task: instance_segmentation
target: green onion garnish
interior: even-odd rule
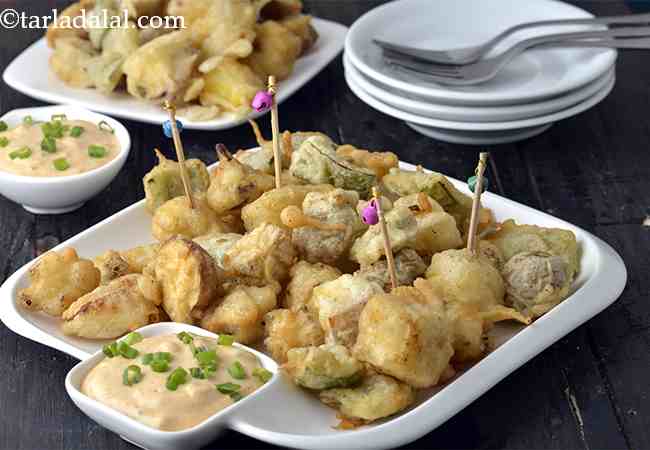
[[[193,378],[199,379],[203,379],[207,378],[207,374],[205,373],[203,369],[196,367],[190,369],[190,374],[191,374]]]
[[[151,367],[154,372],[162,373],[168,371],[169,369],[169,364],[167,361],[159,359],[155,359],[150,363]]]
[[[76,138],[80,137],[83,133],[85,131],[83,127],[78,126],[74,126],[70,131],[70,136]]]
[[[90,145],[88,148],[88,155],[93,158],[101,158],[105,157],[108,152],[105,147],[104,147],[97,145]]]
[[[54,159],[53,164],[54,168],[59,171],[64,171],[66,170],[71,166],[65,158],[59,158],[55,160]]]
[[[138,383],[142,380],[143,376],[140,367],[136,365],[131,365],[124,369],[123,374],[123,384],[127,386],[131,386]]]
[[[241,393],[237,392],[234,392],[229,395],[231,399],[235,402],[237,402],[244,398],[244,397]]]
[[[167,389],[174,391],[178,388],[179,385],[186,383],[187,379],[187,374],[188,374],[186,370],[180,367],[178,367],[168,376],[166,384]]]
[[[253,376],[259,379],[262,383],[266,383],[267,382],[273,377],[273,373],[267,370],[268,369],[260,368],[259,367],[253,370]]]
[[[6,122],[2,121],[0,121],[0,132],[3,132],[8,130],[8,126]]]
[[[27,115],[29,116],[25,116],[23,120],[23,124],[26,125],[31,126],[33,124],[33,120],[32,116],[31,116]]]
[[[59,121],[54,121],[52,122],[46,122],[41,125],[41,129],[45,137],[54,138],[52,139],[63,138],[66,127]]]
[[[172,358],[171,353],[167,352],[158,352],[154,353],[148,353],[142,356],[142,363],[145,365],[149,365],[155,362],[160,362],[167,363],[171,362]],[[163,367],[160,364],[159,367]]]
[[[10,141],[9,140],[8,138],[4,137],[0,137],[0,148],[3,148],[8,146]]]
[[[112,343],[104,346],[102,350],[103,350],[103,352],[108,358],[112,358],[119,355],[119,353],[117,349],[117,344],[118,343],[114,342]]]
[[[41,149],[46,152],[49,153],[54,153],[57,151],[56,140],[52,137],[48,136],[44,137],[41,143]]]
[[[197,352],[195,356],[200,366],[213,364],[217,362],[217,356],[214,350],[210,351],[206,350]]]
[[[193,342],[193,338],[189,333],[185,332],[181,332],[177,334],[177,336],[183,343],[188,344],[192,342]]]
[[[218,344],[220,345],[227,346],[231,346],[235,341],[234,337],[230,335],[224,334],[218,336]]]
[[[60,121],[67,120],[67,115],[65,114],[56,114],[51,116],[51,120],[54,121]]]
[[[239,361],[235,361],[228,369],[228,373],[234,378],[239,380],[244,379],[247,377],[245,370],[241,363]]]
[[[120,341],[117,345],[117,349],[120,355],[128,359],[132,359],[136,358],[139,354],[138,350],[132,347],[127,343],[124,341]]]
[[[158,352],[154,353],[154,359],[157,360],[163,360],[167,362],[171,362],[172,358],[172,354],[168,352]]]
[[[110,125],[105,121],[101,121],[98,125],[98,127],[100,130],[114,134],[114,130],[112,126]]]
[[[229,395],[238,391],[241,387],[240,385],[232,383],[225,383],[217,385],[216,384],[216,389],[221,393],[225,395]]]
[[[154,359],[154,354],[152,353],[148,353],[142,356],[141,360],[144,365],[149,365]]]
[[[31,148],[27,147],[21,147],[23,148],[14,151],[9,154],[10,159],[14,160],[15,159],[25,159],[29,158],[32,154]]]
[[[140,333],[136,332],[131,332],[124,338],[124,342],[125,342],[129,345],[133,345],[138,343],[142,341],[143,337]]]

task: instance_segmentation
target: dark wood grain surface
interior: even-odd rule
[[[650,119],[650,55],[631,53],[619,57],[616,88],[608,98],[592,110],[556,124],[543,135],[520,143],[490,148],[494,162],[488,175],[498,193],[581,226],[607,241],[624,257],[629,273],[628,286],[615,304],[523,366],[453,418],[407,448],[592,449],[650,449],[650,251],[650,227],[642,224],[650,213]],[[134,448],[80,413],[65,394],[64,374],[75,364],[74,358],[17,336],[0,324],[0,449],[76,449],[113,450]],[[344,82],[340,57],[281,107],[281,125],[290,130],[320,130],[343,142],[368,148],[393,150],[402,160],[419,164],[462,179],[474,170],[477,148],[435,142],[416,133],[401,122],[370,109],[353,95]],[[0,197],[0,282],[45,249],[73,236],[143,197],[140,179],[154,163],[153,147],[170,148],[158,127],[126,121],[134,145],[126,167],[108,189],[77,212],[60,216],[35,216]],[[223,132],[185,132],[186,152],[207,162],[214,162],[213,144],[220,141],[235,149],[253,146],[255,140],[246,126]],[[362,14],[382,2],[362,0],[305,0],[308,11],[315,15],[349,25]],[[0,71],[42,32],[38,30],[0,30]],[[67,1],[21,0],[0,0],[0,9],[10,7],[41,15]],[[0,84],[0,112],[41,104]],[[271,447],[231,431],[210,447],[215,449]],[[621,0],[573,2],[597,14],[617,14],[631,11]]]

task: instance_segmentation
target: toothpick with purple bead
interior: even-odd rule
[[[362,221],[368,225],[374,225],[379,224],[384,243],[384,247],[391,284],[394,290],[397,286],[397,276],[394,258],[386,223],[381,206],[379,193],[376,187],[372,189],[373,197],[368,204],[363,210],[361,215]]]
[[[259,91],[255,96],[252,103],[252,108],[258,112],[263,112],[271,110],[272,134],[273,151],[274,155],[275,178],[276,188],[281,188],[282,158],[280,148],[280,137],[278,111],[276,98],[277,88],[275,76],[270,75],[268,79],[267,91]]]
[[[175,149],[178,161],[181,178],[185,193],[191,208],[194,209],[194,201],[188,175],[186,170],[184,150],[180,134],[182,132],[183,128],[182,122],[176,119],[176,108],[170,101],[166,100],[163,105],[164,109],[168,112],[170,119],[163,123],[163,130],[166,137],[173,139]]]
[[[476,169],[475,175],[468,179],[468,185],[473,194],[473,199],[467,243],[467,248],[472,254],[476,254],[477,247],[478,243],[477,232],[479,222],[480,204],[480,199],[483,192],[487,189],[488,181],[484,174],[489,154],[488,152],[481,152],[478,165]]]

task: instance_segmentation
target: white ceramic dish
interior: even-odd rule
[[[33,44],[17,57],[6,69],[3,76],[4,81],[14,89],[34,98],[51,103],[66,103],[80,106],[117,117],[148,123],[159,124],[167,119],[167,115],[157,104],[138,100],[124,93],[115,93],[109,97],[91,89],[75,89],[67,86],[51,73],[48,62],[51,51],[43,38]],[[279,84],[278,102],[283,102],[315,76],[340,53],[343,47],[347,27],[331,21],[314,18],[313,24],[319,34],[319,39],[313,48],[296,62],[294,70],[290,77]],[[204,122],[182,121],[186,129],[217,130],[231,128],[244,123],[249,118],[259,117],[260,113],[253,113],[250,117],[240,118],[226,116],[213,120]]]
[[[484,146],[487,145],[496,145],[517,142],[539,135],[549,129],[554,124],[547,124],[535,127],[512,130],[498,131],[468,131],[448,130],[441,128],[428,127],[406,122],[406,125],[422,135],[441,141],[456,144]]]
[[[404,93],[365,77],[351,64],[347,55],[344,55],[344,63],[345,69],[350,79],[362,89],[379,100],[395,108],[414,114],[435,119],[470,122],[500,122],[524,119],[541,116],[563,110],[579,103],[594,95],[605,87],[615,75],[614,68],[610,69],[606,74],[583,87],[560,96],[541,101],[524,104],[497,106],[458,106],[438,104],[430,100],[421,100],[410,94]]]
[[[480,44],[512,25],[532,21],[550,19],[593,17],[583,9],[554,0],[529,0],[523,7],[520,0],[456,0],[452,1],[398,0],[378,7],[365,14],[353,24],[346,40],[345,49],[355,67],[366,76],[396,89],[445,104],[460,105],[497,105],[526,103],[559,95],[585,85],[602,76],[613,66],[617,54],[615,50],[592,49],[548,49],[528,51],[514,60],[491,81],[475,86],[453,87],[440,85],[420,79],[385,63],[382,58],[380,49],[370,41],[376,36],[405,45],[434,49],[455,48]],[[569,31],[581,28],[561,27],[546,27],[519,32],[494,50],[493,55],[520,39],[546,33]]]
[[[60,214],[72,211],[82,206],[84,202],[93,197],[106,188],[121,170],[127,159],[130,151],[131,141],[129,133],[121,123],[107,116],[95,113],[79,107],[59,105],[55,106],[19,109],[11,111],[0,118],[7,123],[10,129],[21,124],[24,117],[30,116],[36,121],[49,121],[53,115],[64,114],[71,120],[85,120],[97,124],[103,121],[107,122],[114,130],[121,146],[119,155],[107,164],[85,173],[60,177],[35,177],[16,175],[6,172],[0,171],[0,194],[17,203],[22,204],[26,210],[35,214]]]
[[[274,377],[254,393],[216,414],[193,428],[177,432],[161,431],[145,425],[88,397],[81,392],[81,385],[88,372],[106,357],[101,350],[76,365],[67,375],[65,381],[66,390],[73,401],[84,413],[106,428],[120,435],[126,440],[138,446],[151,450],[186,449],[197,449],[204,446],[219,436],[231,422],[244,413],[243,411],[265,401],[269,390],[276,391],[285,389],[278,385],[283,382],[278,373],[278,366],[271,358],[257,351],[239,344],[234,345],[255,354],[264,368],[274,373]],[[217,335],[197,327],[183,324],[166,322],[147,326],[136,331],[147,337],[175,334],[184,331],[217,339]]]
[[[338,431],[333,428],[338,422],[334,411],[321,404],[317,399],[287,383],[278,383],[285,389],[273,388],[258,402],[250,402],[251,408],[243,407],[219,425],[224,425],[247,435],[275,445],[307,449],[373,449],[397,447],[423,436],[451,417],[527,361],[614,302],[625,287],[627,273],[621,257],[606,243],[584,230],[545,213],[488,192],[483,197],[484,204],[493,210],[497,219],[514,218],[521,223],[533,223],[541,226],[566,228],[574,232],[582,249],[581,270],[570,297],[532,325],[525,328],[509,325],[494,327],[497,349],[441,389],[420,391],[416,405],[394,418],[352,431]],[[78,339],[63,335],[58,320],[41,314],[27,312],[15,303],[17,291],[26,286],[29,263],[12,275],[0,288],[0,318],[5,325],[18,334],[81,359],[88,358],[106,342]],[[74,246],[83,257],[91,257],[109,249],[123,249],[153,241],[150,232],[151,219],[142,200],[56,247]],[[468,192],[466,184],[449,178],[455,186]],[[413,165],[402,163],[402,168],[413,170]]]
[[[377,110],[393,117],[409,122],[428,127],[440,128],[448,130],[477,131],[491,131],[498,132],[506,130],[516,130],[546,125],[578,114],[594,106],[605,98],[611,91],[615,84],[615,77],[611,78],[606,86],[591,97],[569,108],[550,114],[521,120],[498,122],[475,122],[449,121],[420,116],[393,107],[370,95],[354,82],[346,72],[345,78],[350,89],[365,103]]]

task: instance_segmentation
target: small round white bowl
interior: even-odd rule
[[[107,122],[114,130],[120,145],[120,152],[116,157],[105,165],[81,174],[58,177],[37,177],[17,175],[0,170],[0,194],[13,201],[20,204],[28,211],[35,214],[62,214],[78,209],[88,200],[96,195],[108,186],[117,175],[124,165],[130,152],[131,142],[129,133],[121,123],[107,116],[74,106],[58,105],[56,106],[16,109],[4,115],[0,119],[8,124],[10,129],[21,124],[24,116],[30,116],[36,121],[49,121],[53,115],[64,114],[71,120],[84,120],[97,124],[102,121]]]

